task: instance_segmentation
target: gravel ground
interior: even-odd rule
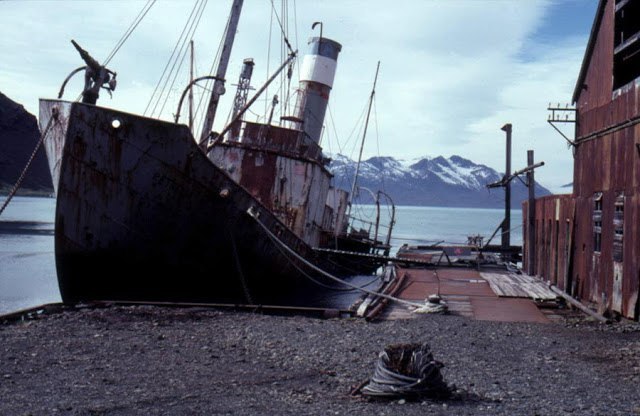
[[[78,310],[42,315],[36,320],[0,324],[0,415],[189,415],[193,414],[282,415],[566,415],[640,415],[640,332],[637,326],[606,326],[586,321],[544,325],[474,321],[456,316],[421,316],[412,320],[369,323],[359,319],[319,319],[296,316],[277,316],[210,310],[136,306]],[[430,343],[435,359],[444,363],[444,380],[459,388],[453,399],[445,401],[372,401],[348,395],[351,389],[372,375],[378,352],[391,343]]]

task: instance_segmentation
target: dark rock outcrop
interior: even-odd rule
[[[19,177],[40,137],[40,133],[35,116],[26,111],[22,106],[0,93],[0,192],[6,193],[11,189]],[[21,186],[21,191],[53,192],[53,187],[44,149],[40,148]]]

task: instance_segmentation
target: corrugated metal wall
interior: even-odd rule
[[[571,195],[551,195],[536,200],[535,213],[536,240],[535,245],[534,270],[526,270],[528,274],[543,276],[547,280],[564,290],[571,292],[571,284],[570,265],[572,241],[574,237],[574,200]],[[523,224],[525,235],[529,233],[527,222],[528,202],[524,201],[523,206]],[[526,243],[523,252],[523,264],[527,266],[529,253]]]
[[[612,92],[615,1],[611,0],[604,3],[605,8],[582,88],[577,100],[576,145],[574,149],[574,192],[572,196],[561,195],[541,198],[536,201],[535,269],[526,271],[531,274],[537,274],[602,312],[615,311],[626,317],[638,319],[639,310],[638,297],[640,282],[640,169],[640,124],[633,124],[640,113],[640,89],[637,81]],[[597,242],[596,229],[601,229],[600,242]],[[526,202],[523,213],[526,219]]]

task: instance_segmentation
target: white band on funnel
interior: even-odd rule
[[[337,62],[333,59],[318,55],[305,55],[302,63],[300,75],[300,81],[311,81],[323,84],[332,88],[336,70]]]

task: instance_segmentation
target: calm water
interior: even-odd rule
[[[467,242],[467,236],[474,235],[480,235],[485,237],[485,244],[501,222],[504,216],[504,209],[450,208],[401,206],[396,208],[396,223],[393,230],[392,246],[394,252],[404,243],[412,245],[442,242],[446,244],[463,244]],[[522,245],[522,212],[518,210],[511,210],[511,245]],[[371,222],[375,220],[374,206],[362,206],[355,213]],[[390,211],[385,208],[381,210],[381,224],[388,224],[390,216]],[[492,244],[500,244],[500,232],[492,239]],[[381,233],[386,235],[386,229],[381,228]]]
[[[60,298],[56,277],[53,238],[55,198],[37,198],[15,197],[0,218],[0,314],[46,303],[59,302]],[[402,244],[425,244],[443,241],[447,243],[465,243],[468,235],[479,234],[488,238],[502,220],[503,210],[489,209],[415,207],[397,207],[392,243],[395,252]],[[512,244],[521,245],[522,237],[521,229],[522,217],[521,211],[512,211]],[[372,206],[363,206],[353,212],[370,221],[374,221],[376,215]],[[348,307],[353,297],[337,294],[329,300],[337,307]],[[360,285],[371,281],[371,276],[357,277],[354,282]],[[381,213],[382,222],[387,223],[389,213],[385,208]],[[499,234],[494,238],[494,243],[499,243]],[[4,202],[4,197],[0,197],[0,202]]]
[[[15,197],[8,206],[0,218],[0,314],[42,304],[60,301],[55,268],[53,231],[54,227],[55,199],[51,198],[37,198]],[[0,197],[0,201],[4,202],[4,197]]]

